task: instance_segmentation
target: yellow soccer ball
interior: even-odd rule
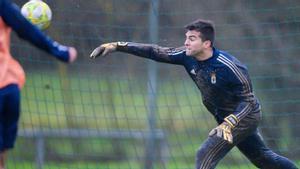
[[[49,6],[44,2],[40,0],[30,0],[30,1],[26,3],[22,6],[21,11],[22,15],[26,18],[33,24],[40,28],[40,29],[44,30],[49,27],[52,17],[52,12]]]

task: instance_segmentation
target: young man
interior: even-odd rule
[[[15,59],[14,60],[10,53],[10,34],[12,29],[22,38],[29,41],[36,46],[53,55],[58,59],[65,62],[73,62],[77,56],[77,52],[75,48],[71,47],[63,46],[52,40],[44,34],[36,27],[27,21],[21,14],[16,5],[7,0],[0,0],[0,169],[4,169],[5,164],[4,164],[6,152],[9,149],[13,148],[16,139],[20,109],[20,90],[23,86],[25,82],[25,77],[23,69]]]
[[[212,129],[206,141],[201,146],[196,155],[196,169],[211,169],[215,168],[218,162],[235,146],[257,167],[263,169],[296,169],[297,167],[289,160],[272,152],[264,143],[257,130],[258,124],[261,118],[261,111],[259,103],[252,90],[251,82],[248,73],[247,68],[234,57],[229,54],[217,49],[213,47],[214,39],[214,27],[210,21],[198,20],[191,23],[186,26],[186,39],[183,47],[179,48],[169,48],[161,47],[156,45],[127,42],[117,42],[104,44],[98,47],[91,53],[90,57],[95,58],[98,56],[104,56],[114,51],[124,52],[161,62],[182,65],[193,80],[201,92],[203,103],[219,124],[216,128]]]

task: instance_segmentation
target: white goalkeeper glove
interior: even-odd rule
[[[117,42],[113,42],[111,43],[106,43],[101,45],[93,50],[94,51],[90,54],[90,58],[94,59],[99,56],[106,56],[106,55],[115,51],[116,51],[117,46]]]
[[[228,116],[224,119],[224,122],[212,130],[210,131],[209,136],[212,136],[216,134],[218,138],[219,137],[222,138],[231,144],[233,143],[232,129],[238,124],[238,118],[234,115],[232,114]]]

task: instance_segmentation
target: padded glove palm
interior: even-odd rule
[[[230,115],[224,119],[224,122],[212,130],[209,134],[209,136],[212,136],[216,134],[217,136],[218,137],[222,138],[227,141],[231,144],[233,143],[232,129],[237,125],[239,120],[238,119],[235,115],[232,114]]]
[[[116,51],[117,46],[117,42],[114,42],[110,43],[106,43],[101,45],[93,50],[94,51],[90,54],[90,58],[94,59],[99,56],[105,56],[110,53]]]

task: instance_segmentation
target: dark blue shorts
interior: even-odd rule
[[[13,148],[16,139],[17,133],[18,123],[20,112],[20,91],[17,85],[13,84],[0,89],[0,152],[4,151],[5,150]]]

